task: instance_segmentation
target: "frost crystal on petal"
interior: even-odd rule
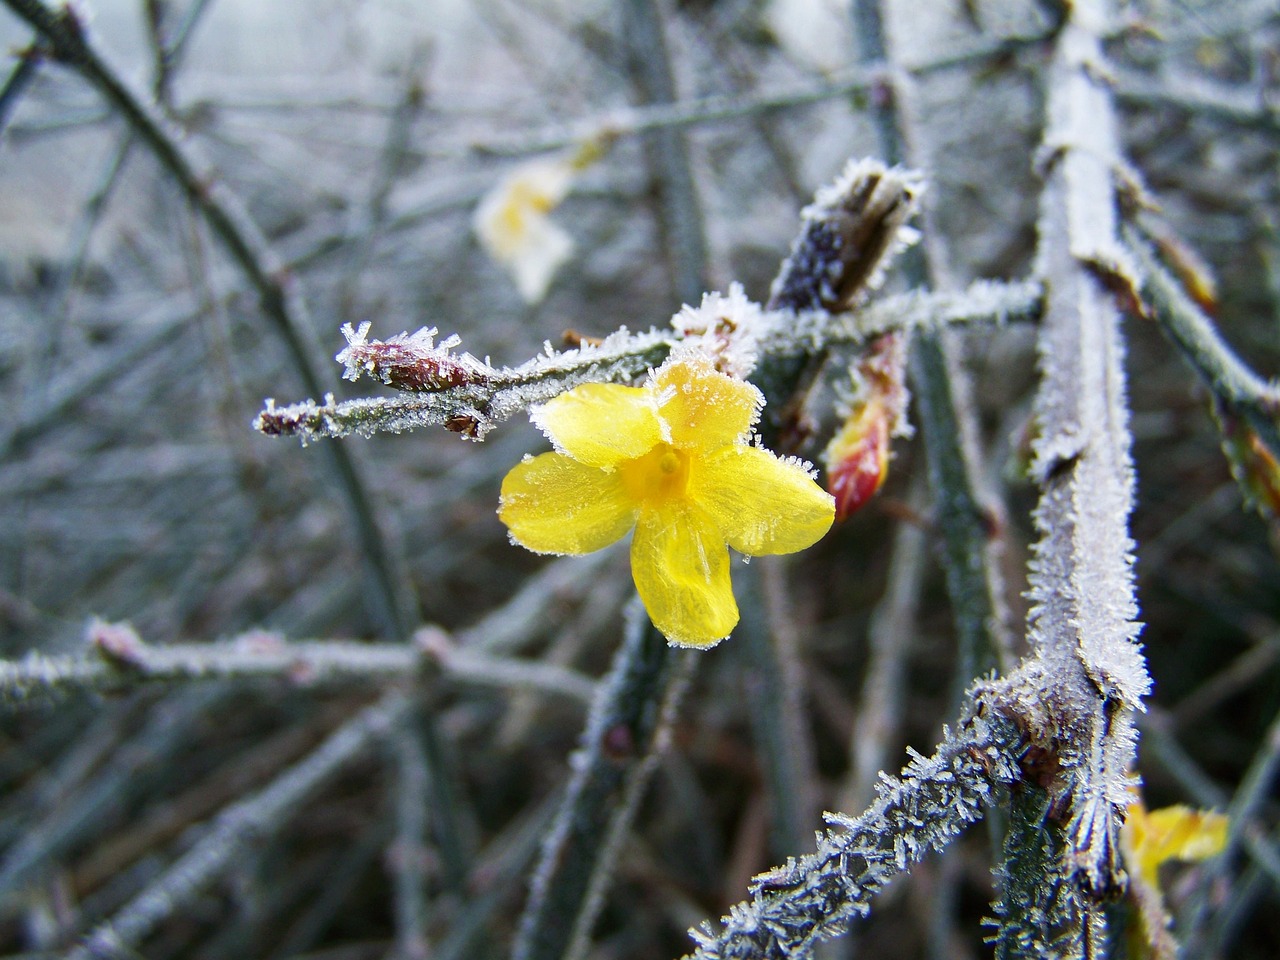
[[[745,378],[754,370],[759,358],[759,345],[771,327],[768,315],[763,312],[760,306],[747,298],[740,283],[730,284],[728,295],[707,292],[698,308],[686,305],[672,319],[672,325],[683,337],[683,342],[712,358],[718,370],[739,378]]]

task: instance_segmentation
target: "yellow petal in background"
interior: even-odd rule
[[[652,384],[660,402],[659,415],[669,428],[669,442],[678,447],[711,449],[746,439],[764,403],[764,397],[755,386],[743,380],[716,371],[711,361],[703,356],[687,355],[669,360],[655,371]]]
[[[1146,883],[1153,889],[1158,889],[1158,870],[1163,863],[1170,860],[1197,861],[1208,859],[1222,851],[1226,843],[1229,821],[1225,815],[1209,811],[1192,809],[1182,804],[1148,812],[1139,802],[1129,806],[1122,833],[1131,867],[1137,869]]]
[[[782,460],[766,450],[742,445],[730,445],[693,459],[687,495],[707,511],[730,546],[747,555],[785,554],[805,549],[825,535],[834,520],[834,501],[798,462]]]
[[[501,488],[499,517],[508,527],[515,542],[535,552],[562,554],[585,554],[603,548],[623,537],[635,522],[639,506],[628,497],[618,476],[583,464],[557,453],[547,453],[521,462],[506,475]]]
[[[576,169],[569,158],[548,161],[540,160],[523,164],[502,180],[482,199],[476,211],[473,226],[482,245],[492,258],[504,266],[513,275],[522,298],[531,303],[542,299],[556,271],[571,254],[573,244],[569,235],[549,219],[549,214],[567,195]]]
[[[531,412],[532,420],[552,441],[560,451],[585,464],[596,467],[613,467],[622,461],[639,457],[648,452],[661,441],[660,428],[650,390],[611,384],[590,383],[580,386],[558,396]]]
[[[673,643],[684,646],[709,647],[726,638],[740,619],[730,583],[728,550],[710,518],[693,505],[683,501],[674,501],[641,512],[631,547],[632,575],[651,622]]]

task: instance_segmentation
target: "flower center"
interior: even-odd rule
[[[666,443],[659,443],[649,453],[621,464],[619,468],[628,493],[634,500],[645,502],[661,501],[684,496],[689,474],[689,455]]]

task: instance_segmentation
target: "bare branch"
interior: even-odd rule
[[[1021,735],[1013,723],[979,706],[964,716],[955,732],[944,730],[943,740],[932,757],[915,756],[899,778],[883,776],[875,803],[858,818],[828,813],[829,830],[820,836],[817,853],[788,860],[787,864],[753,878],[751,899],[735,905],[716,931],[709,922],[690,932],[699,945],[685,960],[779,960],[806,955],[815,943],[844,933],[851,919],[868,911],[871,898],[890,880],[933,849],[940,849],[968,824],[978,819],[1000,785],[1012,783],[1019,775],[1015,762]]]
[[[271,784],[223,811],[202,838],[187,852],[108,921],[98,926],[68,956],[68,960],[97,960],[134,957],[134,949],[161,921],[184,907],[247,848],[256,836],[272,830],[294,813],[307,796],[362,753],[372,739],[385,737],[407,713],[412,701],[398,691],[391,692],[341,726],[312,753],[276,778]]]
[[[1124,882],[1117,843],[1136,742],[1133,715],[1151,685],[1139,647],[1128,518],[1132,508],[1133,480],[1117,306],[1104,280],[1125,268],[1116,237],[1115,175],[1120,165],[1111,95],[1104,85],[1100,33],[1109,21],[1106,0],[1080,0],[1067,8],[1047,82],[1046,181],[1041,203],[1039,269],[1046,286],[1046,304],[1039,345],[1042,379],[1035,403],[1038,425],[1034,471],[1043,492],[1034,516],[1039,535],[1030,572],[1030,634],[1035,660],[1020,689],[1009,687],[1012,700],[1022,703],[1033,749],[1062,771],[1066,806],[1065,836],[1047,843],[1054,870],[1026,876],[1032,886],[1007,889],[999,906],[998,956],[1018,956],[1021,945],[1032,941],[1060,956],[1095,956],[1102,933],[1100,904]],[[1023,807],[1019,815],[1029,818],[1036,812]]]
[[[690,651],[673,652],[636,604],[628,612],[625,640],[616,657],[609,679],[602,686],[583,735],[580,750],[571,764],[574,773],[552,829],[547,835],[512,954],[514,960],[547,960],[583,954],[603,901],[622,843],[630,829],[643,792],[654,771],[698,654]]]
[[[52,58],[77,70],[113,106],[198,209],[259,296],[262,309],[274,332],[280,337],[306,390],[313,395],[323,394],[322,382],[308,335],[304,307],[295,284],[290,281],[257,226],[236,196],[219,180],[200,167],[168,120],[136,93],[93,47],[75,13],[68,6],[55,13],[40,0],[3,0],[10,9],[36,29]],[[334,445],[328,454],[338,483],[344,493],[377,589],[381,614],[393,632],[406,637],[415,620],[406,575],[381,534],[366,489],[348,449]]]
[[[20,661],[0,661],[0,699],[23,701],[44,693],[117,690],[145,682],[270,678],[305,684],[338,680],[374,682],[409,678],[438,669],[444,677],[470,684],[551,693],[588,703],[595,691],[595,681],[573,670],[540,662],[490,655],[453,644],[441,630],[425,629],[416,644],[381,644],[346,641],[286,641],[278,635],[259,632],[224,641],[156,646],[144,643],[127,625],[94,623],[89,632],[95,654],[77,657],[49,657],[33,652]]]

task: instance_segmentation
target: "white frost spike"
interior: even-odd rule
[[[686,344],[700,349],[714,360],[718,369],[730,375],[745,379],[754,369],[758,361],[760,343],[772,329],[769,317],[759,305],[747,298],[741,283],[731,283],[727,295],[716,292],[704,294],[700,307],[685,306],[672,319],[671,324],[683,337]]]

